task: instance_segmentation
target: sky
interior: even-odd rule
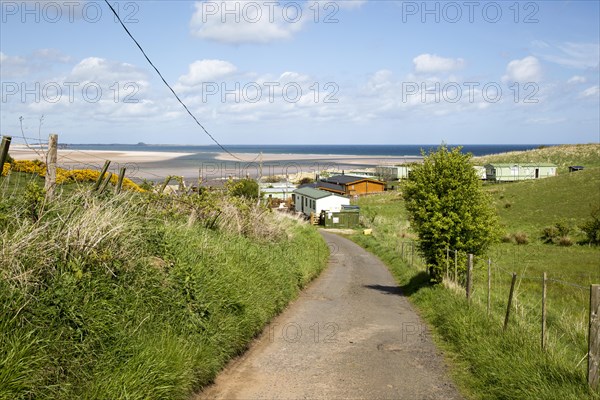
[[[184,104],[211,135],[221,144],[518,144],[596,143],[600,141],[600,1],[319,1],[221,0],[217,1],[109,1],[125,25]],[[215,144],[177,100],[103,1],[0,1],[0,133],[4,135],[36,137],[56,133],[62,143],[98,143]]]

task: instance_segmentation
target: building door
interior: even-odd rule
[[[539,168],[536,168],[535,171],[535,179],[538,179],[539,177]]]

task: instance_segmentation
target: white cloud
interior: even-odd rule
[[[85,82],[108,83],[134,81],[138,82],[146,80],[146,74],[140,69],[130,64],[112,61],[103,58],[95,57],[89,57],[80,61],[72,70],[68,79],[80,83]]]
[[[503,81],[508,82],[512,81],[515,82],[538,82],[541,78],[541,66],[538,59],[532,56],[528,56],[520,60],[513,60],[508,63],[506,70],[506,74],[502,78]]]
[[[584,97],[596,97],[600,95],[600,86],[592,86],[581,92],[581,96]]]
[[[237,71],[236,66],[227,61],[212,59],[208,59],[204,60],[198,60],[189,65],[189,71],[186,75],[182,75],[179,79],[179,83],[188,86],[195,86],[204,82],[208,82],[231,75]]]
[[[257,43],[267,43],[277,40],[291,39],[292,34],[300,30],[306,18],[306,12],[296,3],[291,3],[284,9],[279,2],[257,2],[249,0],[238,0],[225,2],[196,2],[195,10],[190,23],[191,34],[200,38],[230,44]]]
[[[0,69],[0,75],[2,78],[17,77],[26,75],[29,71],[29,68],[24,58],[19,56],[10,56],[0,51],[0,65],[2,66]]]
[[[462,68],[464,65],[464,61],[461,57],[456,59],[440,57],[439,56],[425,53],[418,56],[413,59],[414,66],[417,73],[446,72]]]
[[[600,44],[596,43],[582,43],[566,42],[552,47],[548,45],[544,53],[539,54],[539,57],[545,60],[567,67],[579,69],[598,69],[600,64]]]
[[[569,84],[573,84],[584,83],[586,82],[586,78],[584,76],[580,76],[576,75],[572,77],[566,82]]]

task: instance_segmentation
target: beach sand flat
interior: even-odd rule
[[[263,175],[292,175],[296,178],[311,176],[322,170],[340,170],[370,166],[400,164],[419,161],[422,157],[408,156],[397,157],[389,156],[340,155],[314,154],[275,154],[243,153],[228,154],[223,152],[215,156],[213,161],[183,162],[176,160],[181,157],[192,156],[197,153],[144,151],[77,150],[76,149],[58,149],[58,166],[67,169],[101,169],[106,159],[111,161],[110,171],[117,174],[120,167],[127,167],[127,177],[162,181],[168,176],[183,176],[189,181],[196,181],[201,173],[204,181],[227,179],[228,176],[244,177],[248,174],[253,177],[258,175],[261,159],[263,164]],[[13,144],[10,149],[10,155],[17,160],[45,160],[45,152],[19,144]]]

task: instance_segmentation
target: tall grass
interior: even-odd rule
[[[41,202],[34,204],[40,214],[34,219],[28,211],[32,205],[22,201],[27,182],[6,182],[14,178],[23,179],[23,175],[10,175],[0,185],[0,306],[0,399],[184,399],[210,381],[231,357],[243,351],[253,337],[324,267],[328,254],[327,246],[312,227],[294,220],[277,216],[255,205],[236,199],[210,197],[178,198],[140,194],[91,196],[88,185],[70,187],[50,203]]]

